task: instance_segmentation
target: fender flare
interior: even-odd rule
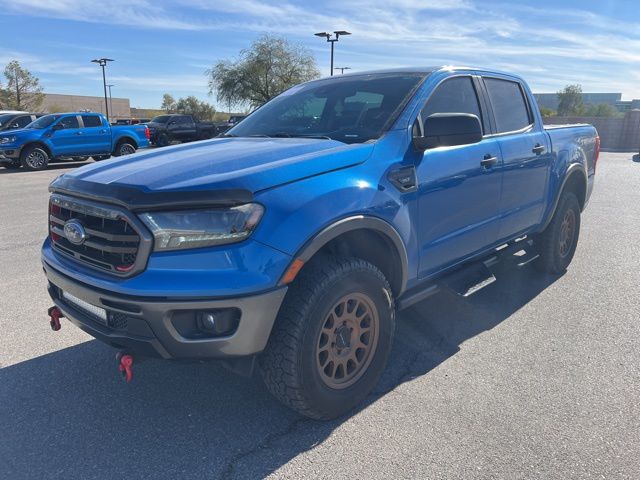
[[[294,256],[290,265],[284,272],[288,271],[292,263],[300,259],[305,263],[311,259],[319,250],[332,240],[345,233],[357,230],[371,230],[381,234],[393,243],[401,262],[401,278],[398,296],[404,292],[406,288],[408,277],[408,257],[405,245],[400,235],[394,227],[387,222],[379,218],[365,215],[355,215],[336,221],[323,229],[306,242]]]
[[[44,141],[40,140],[32,140],[25,143],[17,149],[18,154],[17,155],[20,160],[24,149],[25,149],[31,146],[36,146],[45,150],[49,156],[50,160],[52,160],[55,158],[51,149]]]
[[[552,207],[549,212],[546,219],[542,225],[541,231],[545,229],[551,221],[554,215],[558,205],[561,196],[566,186],[568,179],[576,172],[580,172],[584,180],[585,188],[585,192],[589,191],[588,190],[588,185],[587,174],[584,165],[576,162],[571,164],[567,169],[564,175],[563,180],[560,186],[555,195],[554,201]]]

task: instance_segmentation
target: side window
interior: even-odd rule
[[[532,123],[524,96],[519,83],[511,81],[492,78],[485,78],[484,80],[493,109],[498,133],[502,133],[514,131],[522,129],[528,126]]]
[[[475,115],[482,121],[478,98],[471,77],[465,76],[460,77],[455,77],[445,81],[438,86],[427,102],[421,113],[423,120],[432,114],[441,113],[465,113]]]
[[[76,116],[69,116],[61,119],[60,122],[64,129],[70,129],[79,128],[79,124],[78,120]]]
[[[90,128],[91,127],[100,127],[102,126],[102,122],[99,116],[95,115],[82,115],[82,119],[83,121],[84,127]]]
[[[31,123],[31,116],[21,116],[16,119],[14,123],[16,124],[18,128],[22,128]]]
[[[177,123],[180,124],[187,124],[191,122],[190,117],[186,116],[180,116],[179,118],[178,116]]]

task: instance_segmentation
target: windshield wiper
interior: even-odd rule
[[[249,135],[249,137],[258,138],[300,138],[321,139],[332,140],[332,138],[324,135],[304,134],[293,134],[286,132],[278,132],[270,135],[264,134],[255,134]]]
[[[289,137],[298,138],[304,138],[319,139],[334,140],[330,137],[325,135],[316,135],[312,134],[308,135],[304,134],[292,134],[294,135],[289,135]]]

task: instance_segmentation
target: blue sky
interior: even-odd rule
[[[622,92],[625,99],[640,98],[640,0],[538,0],[534,2],[462,0],[334,0],[307,2],[298,1],[214,0],[0,0],[0,67],[14,57],[39,76],[46,92],[91,95],[101,95],[101,78],[98,67],[88,61],[103,55],[117,60],[108,67],[108,82],[114,84],[113,97],[130,97],[132,107],[158,107],[165,91],[178,97],[192,94],[215,103],[215,98],[208,97],[204,71],[219,59],[233,57],[263,32],[285,33],[290,40],[304,44],[315,56],[324,76],[329,73],[329,45],[311,34],[318,31],[348,30],[354,35],[341,39],[336,49],[336,66],[350,66],[354,71],[395,66],[445,64],[478,65],[516,72],[524,76],[536,92],[553,92],[570,83],[581,83],[585,91]]]

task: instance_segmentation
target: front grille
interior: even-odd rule
[[[141,236],[141,232],[133,226],[134,220],[118,209],[55,194],[51,196],[49,207],[49,232],[53,247],[56,251],[94,268],[104,270],[119,275],[131,275],[144,260],[139,256],[146,250],[141,248],[144,240]],[[76,237],[74,243],[65,230],[65,225],[72,219],[76,225],[80,224],[85,234],[84,238],[80,243]]]

